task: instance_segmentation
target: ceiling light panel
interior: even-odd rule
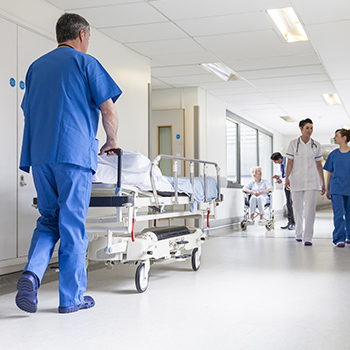
[[[294,10],[291,6],[287,8],[266,10],[268,14],[269,14],[279,30],[287,42],[290,43],[304,41],[308,41],[308,38],[303,27]]]
[[[236,72],[224,64],[222,63],[205,63],[200,65],[209,72],[214,74],[224,81],[232,81],[240,79]]]
[[[332,93],[334,94],[323,94],[322,96],[327,105],[331,105],[329,106],[336,105],[340,105],[342,104],[342,100],[341,102],[340,98],[337,93]]]

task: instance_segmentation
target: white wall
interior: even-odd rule
[[[118,139],[120,146],[125,149],[132,150],[143,150],[148,148],[148,83],[150,83],[150,64],[149,60],[111,39],[93,28],[91,28],[91,37],[88,53],[96,57],[108,71],[124,92],[116,103],[116,107],[120,120]],[[63,12],[59,9],[43,0],[18,0],[12,1],[0,0],[0,15],[22,26],[55,40],[55,25],[58,18]],[[105,138],[103,130],[99,130],[98,136],[100,140],[100,144],[104,143]],[[57,47],[53,41],[53,48]]]
[[[150,64],[149,60],[111,39],[91,27],[91,34],[90,45],[88,53],[96,57],[107,70],[122,89],[123,93],[117,102],[116,106],[120,121],[119,125],[118,142],[122,148],[130,150],[147,150],[148,146],[148,85],[150,81]],[[52,43],[52,50],[57,46],[55,38],[55,25],[57,20],[63,12],[49,3],[42,0],[0,0],[0,17],[36,34],[48,38]],[[21,270],[27,259],[17,254],[17,257],[0,261],[0,274]],[[98,135],[101,145],[105,142],[104,130],[99,130]],[[13,235],[18,232],[15,227]],[[6,46],[3,42],[3,49],[6,50]],[[115,210],[112,209],[111,214],[115,214]],[[1,232],[1,234],[9,234],[9,232]],[[6,168],[6,159],[4,166]]]
[[[186,118],[186,147],[188,148],[187,157],[189,157],[190,151],[192,149],[188,143],[193,147],[193,106],[199,105],[200,110],[200,121],[199,152],[200,158],[218,163],[221,169],[221,176],[226,178],[226,110],[232,111],[231,112],[268,130],[264,124],[250,118],[236,108],[213,96],[200,89],[194,88],[184,88],[180,89],[174,89],[154,90],[152,93],[152,109],[168,109],[185,108]],[[217,212],[217,225],[223,224],[224,225],[238,220],[242,217],[243,209],[243,197],[241,189],[223,188],[224,202],[220,203]],[[274,150],[279,151],[283,150],[284,146],[284,137],[275,130],[269,130],[274,136]],[[276,210],[281,210],[283,203],[283,195],[282,188],[277,186],[274,196],[274,206]]]

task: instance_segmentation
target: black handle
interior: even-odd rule
[[[105,151],[105,153],[110,152],[114,152],[116,155],[121,156],[123,155],[123,150],[120,148],[116,148],[118,149],[110,149]]]
[[[121,176],[122,164],[122,160],[123,150],[120,148],[116,149],[111,149],[104,151],[107,152],[111,152],[111,151],[115,153],[118,157],[118,165],[117,182],[117,188],[121,188]]]

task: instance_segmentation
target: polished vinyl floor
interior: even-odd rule
[[[57,314],[58,299],[57,281],[46,281],[39,290],[39,308],[37,314],[28,314],[17,309],[14,303],[15,291],[10,291],[0,296],[0,349],[51,349],[121,349],[125,350],[144,349],[149,350],[172,349],[236,349],[277,350],[290,349],[297,350],[350,349],[350,341],[347,333],[350,322],[350,246],[336,249],[331,242],[332,214],[330,210],[317,211],[314,242],[313,247],[306,247],[294,240],[293,233],[279,228],[286,220],[278,219],[275,231],[266,232],[264,227],[249,227],[243,234],[238,228],[213,230],[203,249],[201,268],[196,272],[192,271],[189,261],[172,264],[151,266],[149,290],[141,294],[136,292],[134,285],[135,266],[119,265],[112,269],[98,268],[89,272],[88,291],[96,300],[96,307],[67,315]]]

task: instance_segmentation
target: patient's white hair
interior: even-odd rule
[[[251,170],[251,175],[253,178],[255,174],[258,169],[260,169],[262,173],[262,169],[261,166],[254,166],[256,167],[252,167]]]

